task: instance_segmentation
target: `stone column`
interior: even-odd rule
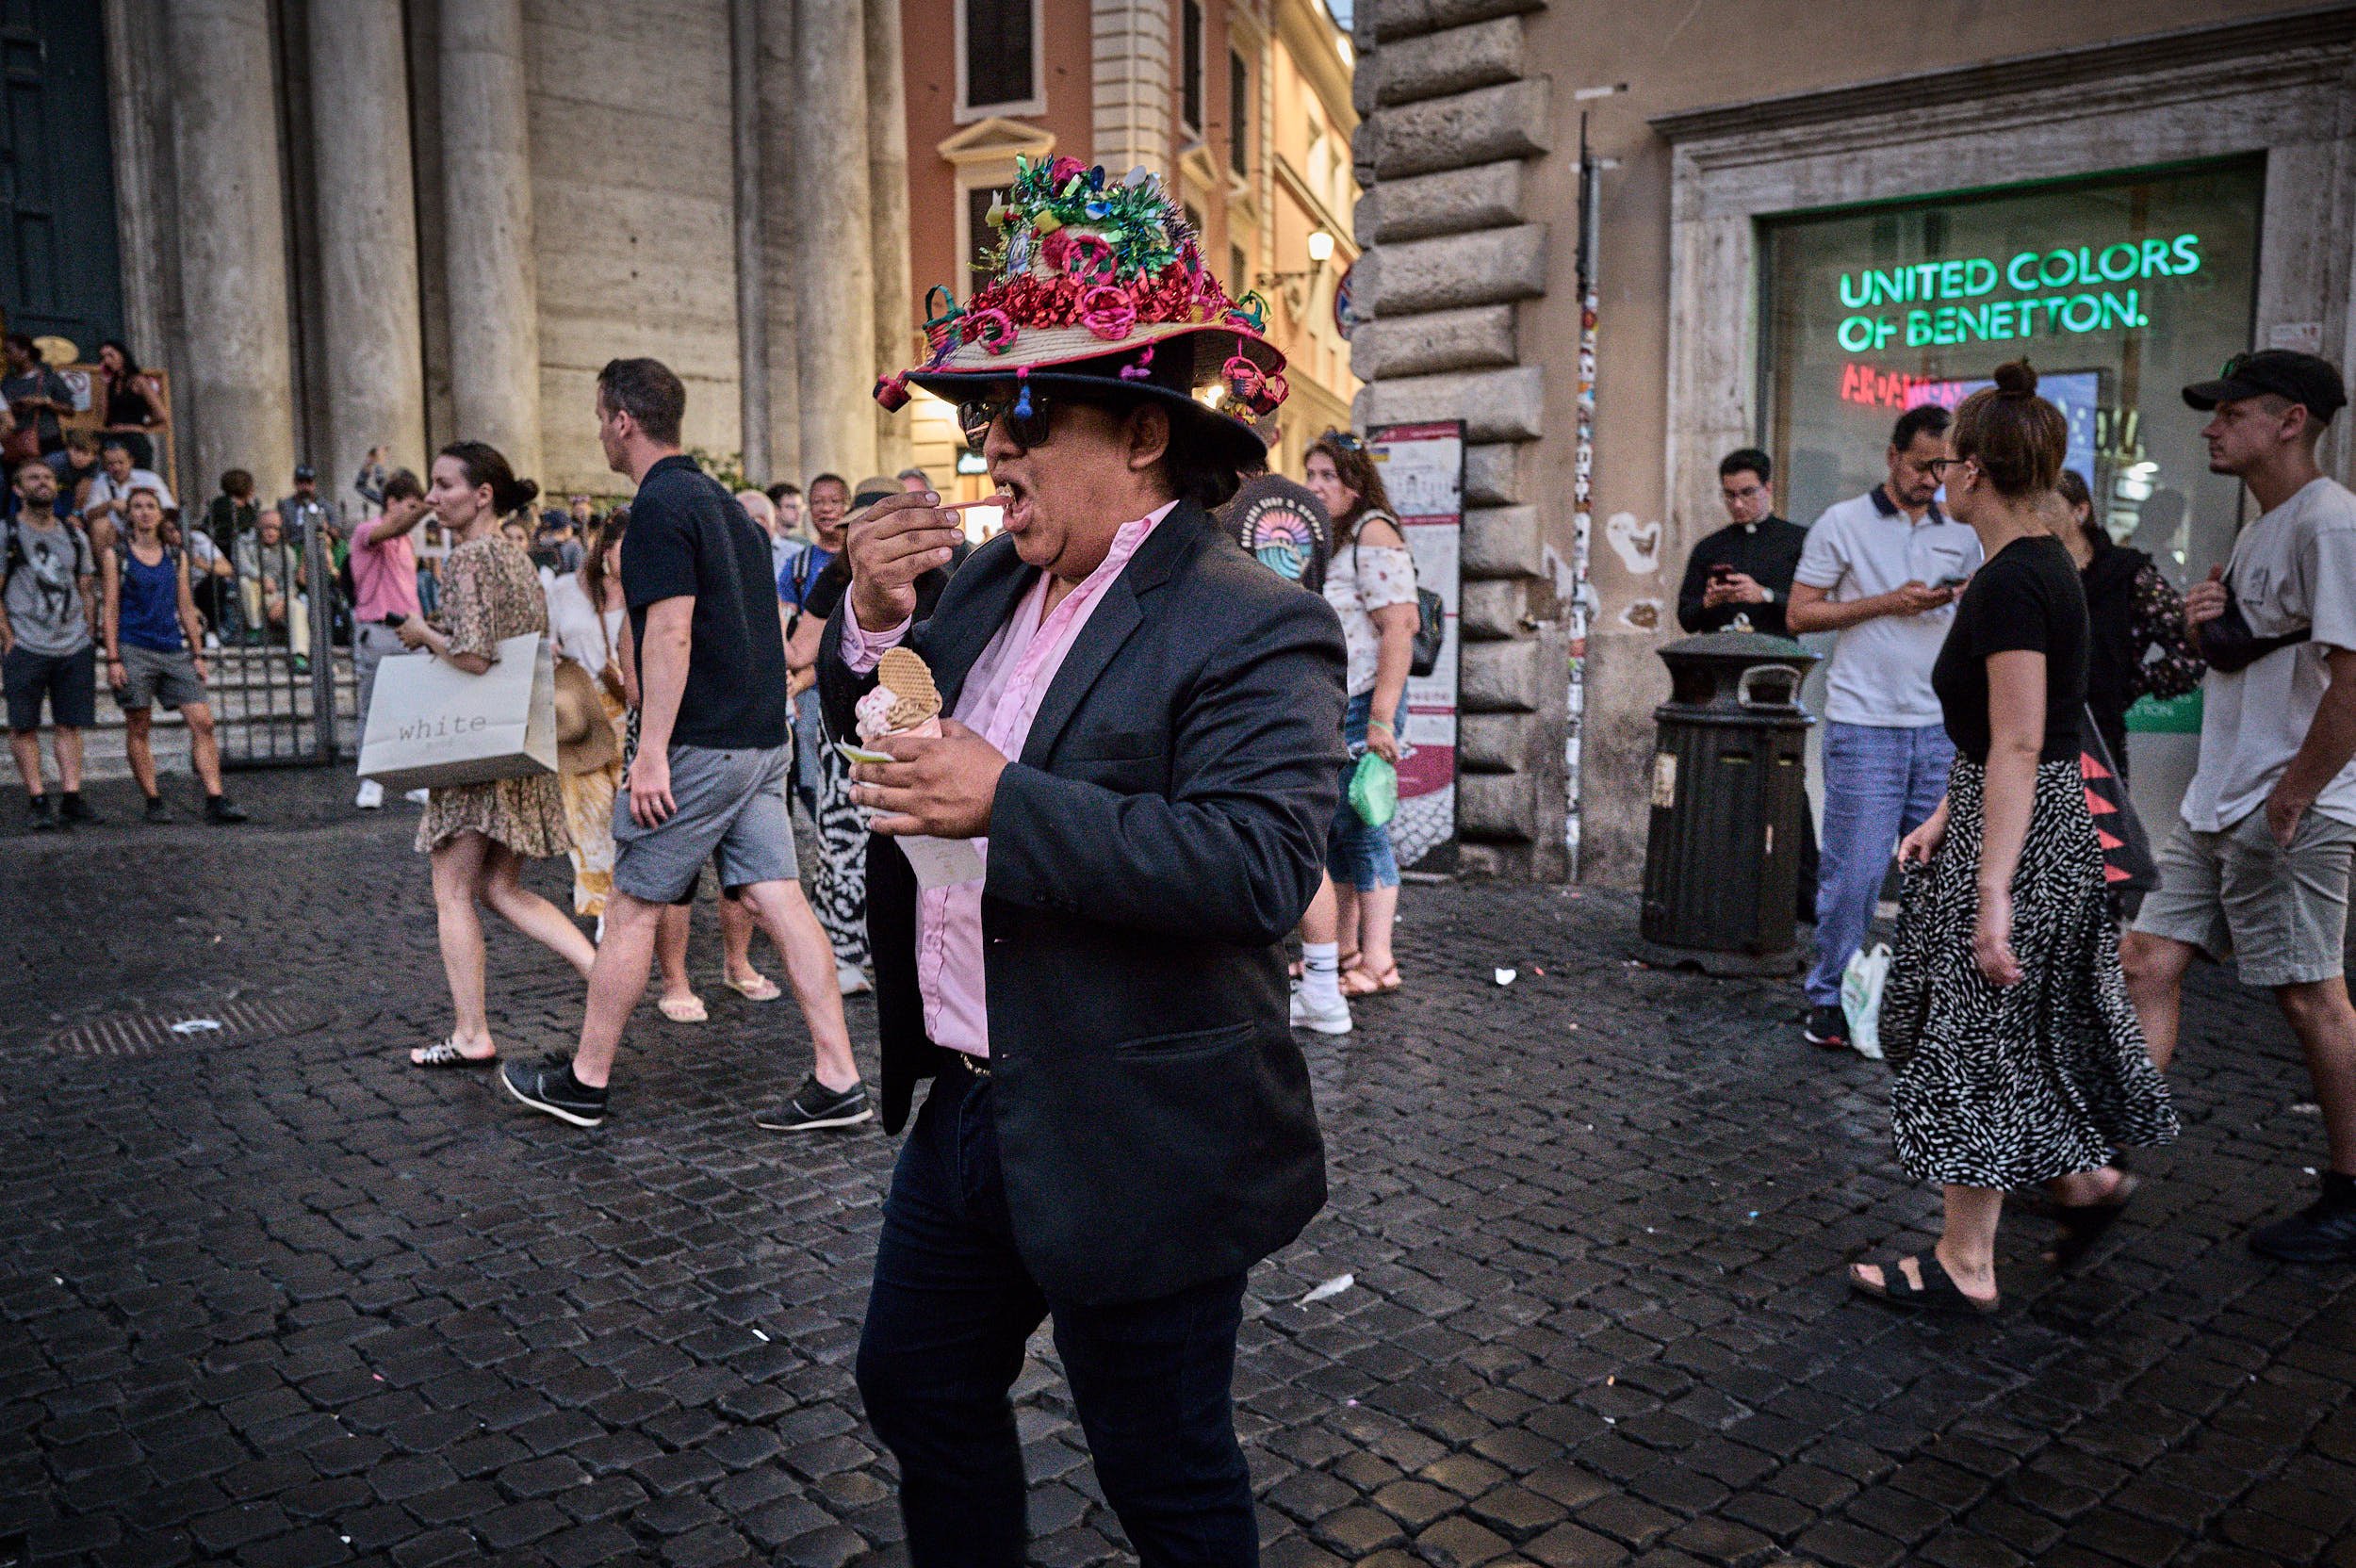
[[[879,373],[905,368],[913,352],[915,317],[909,248],[908,155],[900,0],[865,0],[868,104],[868,154],[876,351]],[[913,463],[912,418],[907,410],[888,414],[878,406],[878,469],[894,474]]]
[[[293,391],[284,202],[268,0],[179,0],[167,8],[175,155],[180,186],[178,244],[181,261],[186,373],[172,399],[192,469],[182,478],[192,500],[201,501],[225,468],[246,467],[264,487],[284,483],[294,464]]]
[[[761,47],[759,0],[729,0],[735,270],[740,371],[740,448],[744,472],[754,484],[771,482],[769,350],[767,325],[763,163],[761,152]]]
[[[761,106],[757,128],[760,140],[762,209],[762,286],[761,304],[764,314],[769,387],[767,433],[772,480],[803,484],[811,471],[803,465],[799,362],[799,315],[796,281],[796,160],[794,138],[794,0],[758,0]]]
[[[853,483],[876,466],[876,424],[871,390],[877,372],[870,181],[864,7],[861,0],[796,0],[794,24],[794,277],[798,302],[802,462],[811,473],[832,469]]]
[[[401,0],[339,0],[309,9],[309,29],[327,424],[322,493],[349,499],[348,486],[372,444],[389,444],[392,465],[427,472],[415,194],[413,189],[406,51]]]
[[[521,0],[443,0],[440,8],[440,91],[453,422],[457,438],[487,441],[505,453],[517,474],[537,477],[540,467],[540,353]]]

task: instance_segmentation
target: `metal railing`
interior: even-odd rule
[[[323,503],[299,510],[300,542],[282,531],[276,542],[265,542],[260,522],[231,530],[232,539],[212,541],[227,571],[203,571],[197,598],[207,624],[213,705],[224,765],[236,768],[331,764],[357,741],[348,728],[355,704],[349,645],[352,617],[340,593],[333,562],[333,526]]]

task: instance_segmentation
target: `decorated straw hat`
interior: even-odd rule
[[[1018,156],[1015,180],[989,209],[991,237],[983,249],[990,282],[961,304],[938,285],[927,294],[926,362],[879,381],[875,397],[888,410],[905,406],[910,384],[955,402],[1012,380],[1021,387],[1126,389],[1170,403],[1238,466],[1261,462],[1266,449],[1252,424],[1273,413],[1288,394],[1284,355],[1262,336],[1267,305],[1255,293],[1234,300],[1203,263],[1194,229],[1154,174],[1138,168],[1118,180],[1068,155],[1035,161]],[[1219,387],[1217,406],[1206,408],[1194,394]]]

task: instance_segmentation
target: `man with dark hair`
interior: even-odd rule
[[[1251,1477],[1235,1433],[1230,1389],[1247,1270],[1293,1238],[1324,1200],[1322,1153],[1304,1063],[1290,1033],[1282,941],[1313,895],[1340,785],[1344,651],[1333,612],[1244,556],[1196,498],[1224,498],[1259,444],[1248,424],[1193,400],[1203,383],[1249,416],[1271,413],[1284,395],[1283,360],[1239,312],[1201,313],[1202,279],[1171,261],[1159,275],[1114,262],[1110,279],[1148,301],[1119,338],[1069,351],[1027,294],[993,283],[972,304],[1003,309],[1020,330],[1002,355],[974,341],[878,386],[878,400],[900,407],[911,383],[954,400],[1005,501],[1006,532],[978,548],[921,621],[916,581],[947,563],[961,530],[930,492],[889,497],[853,525],[851,592],[829,627],[818,667],[832,727],[892,760],[858,765],[858,802],[876,814],[868,885],[887,1129],[905,1123],[919,1080],[932,1080],[887,1196],[856,1375],[871,1423],[896,1458],[910,1568],[1019,1568],[1026,1538],[1022,1444],[1008,1397],[1032,1331],[1049,1316],[1099,1483],[1143,1563],[1242,1568],[1259,1561]],[[1010,252],[1087,272],[1083,248],[1039,250],[1101,179],[1062,159],[1023,173],[1006,202]],[[939,688],[938,735],[901,726],[863,698],[913,649]],[[1143,172],[1126,189],[1122,255],[1177,256],[1174,210]]]
[[[800,635],[806,609],[817,582],[844,548],[844,522],[850,509],[851,492],[848,482],[839,475],[823,471],[809,482],[808,496],[811,545],[788,559],[776,580],[778,598],[788,607],[789,665],[798,689],[794,718],[795,739],[794,789],[814,829],[819,823],[822,763],[819,750],[826,743],[814,680],[815,639]],[[866,989],[865,978],[846,964],[843,981],[848,994]]]
[[[612,363],[597,390],[599,438],[610,466],[637,483],[619,564],[628,613],[623,658],[637,672],[641,724],[614,811],[613,879],[577,1053],[503,1065],[499,1084],[521,1103],[576,1126],[598,1126],[608,1114],[608,1082],[625,1023],[646,990],[662,909],[692,901],[705,862],[714,862],[725,892],[747,905],[777,944],[811,1038],[816,1066],[788,1105],[800,1113],[789,1120],[764,1112],[760,1126],[798,1130],[856,1124],[873,1115],[852,1052],[826,939],[801,891],[784,782],[787,763],[786,676],[766,539],[730,495],[676,446],[683,396],[678,377],[652,359]],[[638,420],[641,407],[672,433],[666,441]]]
[[[6,400],[18,428],[34,430],[40,453],[46,457],[64,447],[59,416],[73,412],[71,388],[59,373],[42,362],[32,337],[23,333],[8,333],[5,340],[6,375],[0,377],[0,397]]]
[[[377,675],[383,659],[403,649],[398,629],[408,618],[421,614],[416,554],[411,535],[427,515],[423,486],[415,472],[402,468],[379,481],[382,513],[355,529],[349,560],[354,590],[352,656],[358,691],[355,725],[364,736]],[[375,779],[363,779],[354,802],[358,809],[379,809],[383,803],[383,789]]]
[[[13,759],[29,797],[30,826],[37,831],[98,820],[81,795],[84,730],[95,724],[96,641],[102,604],[95,591],[96,559],[83,531],[59,518],[54,512],[58,484],[54,469],[36,457],[16,464],[12,481],[20,505],[15,517],[0,522],[0,685],[4,685]],[[52,802],[43,785],[39,741],[44,700],[49,711],[62,799]]]
[[[1787,636],[1786,612],[1808,531],[1775,514],[1771,459],[1759,449],[1747,448],[1729,453],[1719,465],[1722,501],[1731,522],[1696,544],[1690,555],[1678,598],[1678,623],[1689,633],[1715,632],[1744,623],[1748,629],[1774,636]]]
[[[2264,512],[2237,536],[2229,560],[2185,595],[2185,619],[2208,660],[2198,769],[2183,799],[2182,816],[2158,856],[2163,885],[2146,900],[2119,953],[2154,1063],[2166,1070],[2177,1047],[2182,979],[2197,952],[2234,959],[2242,984],[2270,988],[2302,1046],[2327,1135],[2328,1161],[2314,1205],[2250,1236],[2254,1250],[2287,1262],[2356,1263],[2356,1014],[2348,993],[2344,947],[2351,858],[2356,855],[2356,495],[2323,473],[2315,458],[2320,436],[2348,399],[2338,369],[2318,357],[2284,350],[2236,355],[2218,379],[2184,388],[2187,405],[2214,416],[2203,431],[2211,471],[2240,479]]]
[[[679,447],[685,402],[684,383],[661,361],[646,357],[611,359],[599,373],[597,381],[599,407],[626,414],[651,443],[673,448]]]
[[[1953,618],[1955,595],[1983,558],[1976,533],[1943,514],[1936,501],[1950,457],[1947,410],[1924,403],[1900,416],[1885,455],[1887,478],[1866,495],[1832,505],[1808,531],[1793,580],[1787,619],[1791,633],[1838,632],[1830,665],[1823,747],[1824,801],[1817,901],[1817,959],[1804,982],[1808,1005],[1803,1037],[1821,1048],[1845,1049],[1850,1037],[1840,996],[1846,967],[1867,934],[1897,842],[1938,808],[1954,754],[1930,676]]]
[[[804,523],[803,492],[799,486],[788,482],[779,482],[770,485],[766,493],[777,509],[779,529],[785,535],[799,540]]]

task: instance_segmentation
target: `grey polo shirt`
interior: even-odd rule
[[[1911,519],[1877,485],[1871,493],[1830,506],[1810,529],[1793,581],[1825,591],[1830,602],[1844,603],[1886,594],[1912,580],[1934,585],[1942,579],[1968,576],[1982,564],[1982,548],[1972,529],[1951,519],[1934,503],[1919,520]],[[1944,722],[1930,675],[1955,615],[1953,603],[1917,615],[1883,615],[1839,631],[1828,673],[1826,717],[1833,722],[1880,727],[1921,727]]]

